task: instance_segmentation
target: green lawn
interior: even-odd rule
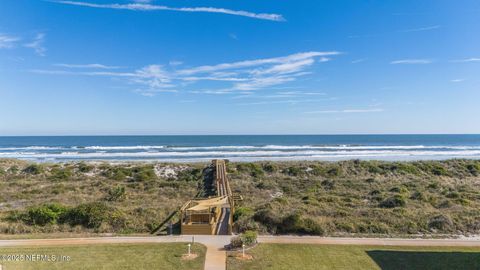
[[[130,269],[148,269],[177,270],[188,269],[199,270],[204,268],[205,254],[206,249],[203,245],[195,244],[192,248],[193,252],[199,254],[198,258],[187,261],[182,259],[181,255],[187,252],[187,245],[184,243],[163,243],[161,244],[113,244],[69,246],[19,247],[0,248],[0,265],[2,265],[4,270],[22,269],[23,270],[37,269],[41,270],[60,269],[101,269],[105,270]],[[10,262],[2,261],[1,256],[8,254],[37,254],[70,256],[70,261],[62,262]]]
[[[403,269],[413,270],[417,269],[425,270],[432,269],[439,270],[446,269],[450,270],[455,269],[463,270],[480,269],[480,248],[446,247],[408,247],[362,246],[320,245],[285,244],[260,244],[246,253],[252,255],[254,260],[248,261],[242,261],[235,258],[233,253],[229,253],[228,260],[228,270],[244,270],[266,269],[285,270],[300,269],[304,270],[355,269],[369,270],[373,269],[392,270]]]

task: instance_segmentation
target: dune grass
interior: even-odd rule
[[[363,246],[319,245],[285,244],[261,244],[246,253],[253,256],[253,260],[240,260],[235,257],[235,253],[229,253],[228,259],[228,270],[261,269],[290,270],[294,269],[311,270],[349,269],[366,270],[378,269],[387,270],[407,269],[412,270],[420,269],[424,270],[433,269],[439,270],[446,269],[460,269],[464,270],[473,269],[480,269],[480,248],[450,247],[407,247]]]
[[[192,269],[197,270],[204,268],[205,254],[206,250],[205,246],[198,244],[194,244],[192,248],[192,252],[200,255],[196,258],[191,260],[183,260],[181,255],[187,252],[186,244],[182,243],[164,243],[160,244],[104,244],[92,245],[62,246],[28,247],[0,247],[0,265],[9,270],[20,269],[24,270],[37,269],[41,270],[60,269],[81,269],[85,270],[94,269],[112,270],[121,269],[156,269],[173,270]],[[42,262],[36,261],[22,262],[2,261],[1,256],[9,254],[37,254],[44,255],[69,256],[70,260],[66,261],[50,262]]]
[[[272,234],[298,234],[340,236],[353,235],[405,237],[423,235],[443,236],[452,234],[475,235],[480,233],[480,160],[457,160],[397,162],[356,160],[333,162],[310,161],[227,163],[232,191],[245,199],[237,204],[234,229],[237,233],[249,230]],[[105,163],[101,162],[35,163],[17,160],[0,159],[0,238],[17,235],[54,234],[148,234],[156,228],[171,214],[196,195],[209,196],[214,188],[210,183],[212,171],[208,163],[183,164],[165,163]],[[160,233],[166,233],[164,225]]]

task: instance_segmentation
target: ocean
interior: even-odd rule
[[[154,161],[177,162],[194,162],[225,158],[233,161],[288,160],[325,160],[330,161],[354,159],[375,160],[436,160],[457,158],[480,159],[480,135],[248,135],[228,136],[223,136],[30,136],[0,137],[0,158],[13,158],[43,162],[63,162],[84,160],[99,161]]]

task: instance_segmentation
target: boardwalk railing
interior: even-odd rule
[[[233,218],[235,202],[227,175],[226,160],[212,160],[212,166],[214,169],[214,174],[216,190],[216,196],[212,198],[201,200],[192,200],[188,202],[180,209],[181,215],[180,221],[182,234],[231,234],[232,232]],[[194,205],[198,205],[202,204],[205,210],[199,211],[200,207]],[[222,200],[220,204],[212,202],[216,200]],[[208,221],[206,220],[206,216],[208,216]]]

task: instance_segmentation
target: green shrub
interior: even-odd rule
[[[247,173],[252,176],[255,177],[261,176],[265,174],[261,165],[257,163],[240,163],[238,164],[237,165],[237,171],[240,172]]]
[[[273,173],[277,171],[278,170],[278,166],[274,164],[270,163],[268,163],[263,165],[263,170],[269,173]]]
[[[302,175],[306,172],[301,168],[296,166],[292,166],[287,168],[282,172],[291,176],[297,176]]]
[[[79,171],[79,172],[83,173],[87,173],[91,171],[93,168],[93,166],[89,165],[84,162],[80,162],[77,167]]]
[[[249,217],[253,216],[254,212],[255,211],[251,208],[247,207],[237,207],[233,216],[233,220],[236,221],[242,217]]]
[[[283,218],[281,225],[279,229],[281,232],[286,233],[293,233],[297,232],[301,229],[302,225],[301,215],[299,213],[296,213],[288,215],[287,216]]]
[[[257,223],[253,220],[251,216],[242,216],[234,223],[234,227],[236,231],[241,233],[249,230],[258,231],[259,229],[258,223]]]
[[[185,182],[195,181],[199,180],[202,176],[202,171],[199,169],[195,168],[193,169],[180,171],[177,175],[177,180],[180,181],[187,181]]]
[[[250,246],[255,244],[257,241],[257,233],[254,231],[245,231],[240,237],[242,241],[242,244],[245,244],[246,246]]]
[[[418,175],[419,173],[419,172],[418,168],[414,165],[410,163],[396,163],[396,170],[401,173],[403,174],[407,174]]]
[[[300,234],[323,235],[325,232],[322,226],[310,218],[303,218],[300,213],[294,213],[287,215],[283,217],[279,217],[275,215],[269,210],[264,211],[261,215],[257,212],[254,218],[268,228],[271,233],[282,233],[287,234],[291,233]]]
[[[438,164],[435,164],[431,170],[432,173],[437,176],[449,176],[450,174],[445,167],[442,166]]]
[[[372,174],[383,174],[384,172],[384,170],[378,166],[376,165],[378,164],[374,164],[371,162],[367,162],[365,166],[366,166],[368,172]]]
[[[261,209],[257,211],[256,211],[254,215],[254,220],[265,226],[269,232],[274,233],[278,232],[277,231],[277,227],[281,225],[282,219],[281,217],[277,215],[270,209]]]
[[[448,231],[452,230],[453,226],[453,222],[452,221],[448,216],[444,215],[439,215],[430,219],[428,223],[428,227],[431,229],[433,229],[443,231]]]
[[[230,247],[233,248],[241,248],[243,244],[243,242],[240,236],[234,236],[236,237],[232,237],[230,241]]]
[[[238,236],[232,237],[230,241],[230,247],[233,248],[240,248],[244,245],[247,246],[251,246],[257,243],[257,233],[254,231],[245,231],[245,232]]]
[[[152,166],[147,166],[143,167],[140,167],[134,168],[133,173],[134,171],[133,179],[134,181],[139,182],[143,182],[152,180],[156,179],[156,175],[154,170]]]
[[[50,172],[50,174],[49,179],[55,181],[64,181],[72,177],[72,173],[70,169],[68,168],[64,168],[54,167]]]
[[[325,233],[325,231],[323,227],[315,221],[314,220],[309,218],[305,218],[304,220],[303,218],[303,226],[301,230],[304,233],[310,235],[324,235]]]
[[[36,207],[32,207],[28,209],[23,219],[27,224],[34,225],[44,226],[48,224],[55,224],[67,211],[66,207],[59,204],[46,204],[41,206]]]
[[[43,169],[41,165],[37,164],[32,164],[23,169],[23,172],[28,174],[37,175],[43,172]]]
[[[77,225],[81,225],[87,228],[98,228],[103,222],[108,221],[111,213],[113,213],[113,209],[109,207],[104,203],[99,202],[81,204],[76,207],[69,209],[66,213],[63,221],[73,226]]]
[[[466,167],[470,174],[472,174],[474,176],[478,176],[480,173],[480,164],[476,163],[477,164],[468,164]]]
[[[385,208],[406,207],[406,202],[403,196],[397,194],[382,201],[379,205],[380,207]]]

